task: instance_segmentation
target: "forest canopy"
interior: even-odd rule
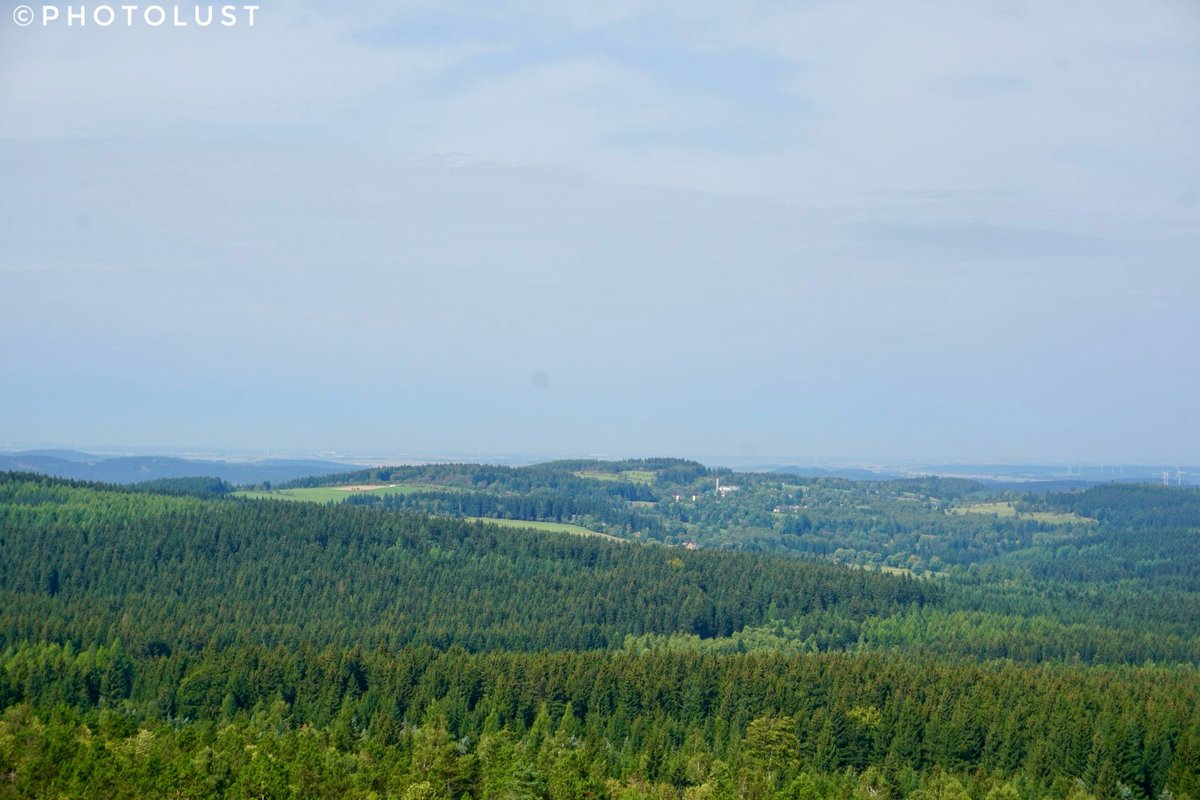
[[[351,476],[349,480],[421,484],[365,504],[354,490],[330,503],[238,496],[219,482],[176,480],[123,489],[14,473],[0,475],[0,773],[0,796],[266,796],[704,798],[904,797],[1035,798],[1200,797],[1200,616],[1193,567],[1200,505],[1191,491],[1119,486],[1064,494],[998,496],[967,482],[803,482],[721,473],[727,493],[716,494],[716,476],[689,462],[640,461],[608,465],[575,461],[530,471],[454,466]],[[582,507],[616,497],[615,511],[656,514],[669,525],[679,479],[701,493],[713,479],[707,518],[729,546],[695,548],[488,524],[473,498],[492,498],[488,512],[551,509],[556,498]],[[917,542],[963,552],[924,574],[793,547],[767,552],[738,545],[755,530],[735,521],[767,500],[773,517],[810,520],[793,538],[891,535],[896,552],[909,554],[909,525]],[[410,506],[454,502],[460,509],[417,514]]]

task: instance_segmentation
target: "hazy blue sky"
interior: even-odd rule
[[[584,3],[264,2],[252,28],[15,27],[11,1],[0,9],[0,447],[117,445],[392,454],[499,453],[1110,462],[1200,460],[1200,7],[1192,0],[1013,2]]]

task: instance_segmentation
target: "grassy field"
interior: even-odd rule
[[[552,522],[519,520],[478,517],[465,517],[470,521],[490,523],[504,527],[528,529],[543,531],[572,533],[578,535],[595,536],[620,541],[627,541],[612,535],[592,530],[573,524]]]
[[[619,480],[619,476],[615,473],[595,471],[588,471],[577,471],[573,473],[577,478],[590,479],[609,482],[615,482]]]
[[[423,484],[396,484],[373,486],[364,485],[354,486],[336,486],[284,489],[266,491],[256,490],[235,491],[234,496],[254,499],[271,499],[321,503],[341,502],[353,494],[372,494],[377,495],[404,494],[446,488]]]
[[[614,481],[622,480],[634,483],[648,485],[653,484],[655,479],[655,473],[647,470],[629,470],[618,473],[585,470],[574,473],[577,477],[605,481]]]
[[[1013,517],[1050,524],[1065,524],[1079,522],[1094,522],[1094,520],[1071,513],[1043,512],[1018,513],[1015,501],[994,501],[957,507],[950,509],[950,513],[961,514],[972,514],[995,515],[1001,517]]]
[[[1013,502],[986,502],[953,508],[952,512],[958,514],[983,514],[994,515],[1002,517],[1012,517],[1017,516],[1015,505]]]

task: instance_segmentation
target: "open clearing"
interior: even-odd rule
[[[553,522],[519,520],[483,517],[465,517],[466,520],[495,524],[503,527],[529,529],[554,532],[565,532],[580,535],[600,537],[618,541],[628,541],[610,534],[591,530],[574,524]]]
[[[344,502],[348,496],[356,494],[371,494],[375,495],[406,494],[422,491],[436,490],[446,488],[427,484],[359,484],[352,485],[281,489],[265,491],[261,490],[249,490],[234,492],[235,496],[253,499],[273,499],[321,503],[336,502]]]
[[[646,470],[629,470],[618,473],[588,470],[574,472],[577,477],[602,481],[618,481],[622,480],[637,484],[650,485],[654,483],[656,473]]]
[[[995,501],[975,504],[952,508],[949,512],[961,515],[970,514],[993,515],[1000,517],[1013,517],[1023,520],[1035,521],[1050,524],[1066,524],[1078,522],[1090,523],[1096,521],[1073,513],[1053,512],[1032,512],[1018,513],[1015,501]]]

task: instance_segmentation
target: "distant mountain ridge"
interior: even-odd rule
[[[848,480],[865,481],[883,481],[911,477],[912,473],[906,471],[890,469],[873,470],[861,468],[830,468],[795,466],[772,467],[771,472],[809,478],[840,478]]]
[[[65,450],[33,450],[0,454],[0,471],[32,472],[64,478],[118,484],[130,484],[167,478],[200,477],[218,478],[238,485],[285,482],[311,476],[320,476],[343,472],[358,465],[318,460],[294,459],[269,459],[241,462],[182,458],[166,456],[104,456]]]
[[[907,467],[850,467],[776,466],[765,469],[772,472],[811,478],[839,478],[858,481],[883,481],[927,475],[962,478],[977,481],[987,486],[1020,491],[1060,491],[1110,483],[1162,483],[1165,472],[1169,485],[1194,486],[1200,484],[1200,467],[1162,467],[1142,465],[1108,466],[1088,466],[981,464],[918,464]]]

